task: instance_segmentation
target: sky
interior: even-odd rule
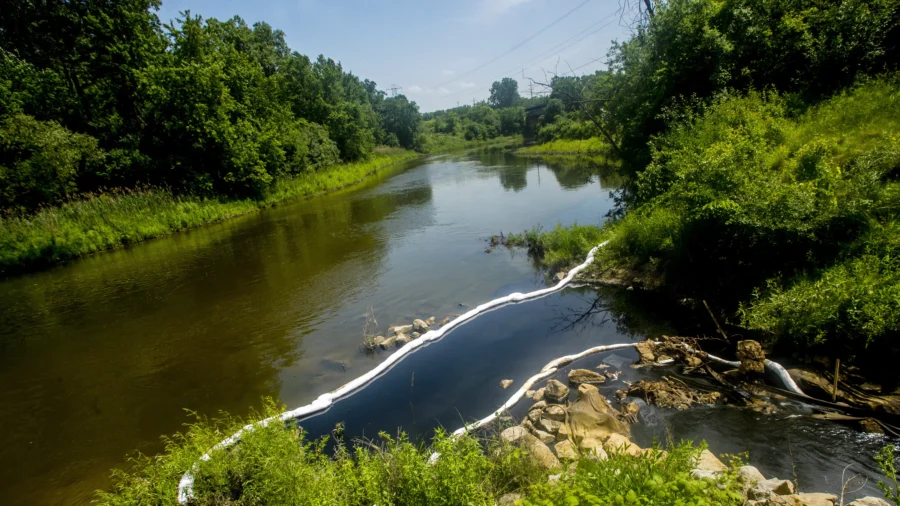
[[[164,0],[158,14],[165,24],[180,17],[182,11],[220,19],[241,16],[249,25],[262,20],[283,31],[290,48],[313,58],[322,54],[342,63],[344,70],[374,81],[390,95],[392,86],[418,104],[422,113],[487,99],[491,84],[503,77],[514,77],[519,83],[519,93],[526,97],[542,90],[528,79],[544,83],[551,74],[586,74],[605,68],[606,54],[612,41],[627,39],[629,29],[619,15],[619,0],[399,0],[389,1],[343,0]]]

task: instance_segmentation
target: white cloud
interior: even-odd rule
[[[445,69],[441,71],[441,74],[446,76],[450,76],[455,74],[455,71],[453,70]]]
[[[417,85],[412,85],[414,86],[410,86],[407,90],[410,94],[419,94],[423,92],[423,88]]]
[[[476,84],[473,82],[467,82],[463,81],[458,84],[458,86],[462,89],[471,89],[476,87]]]

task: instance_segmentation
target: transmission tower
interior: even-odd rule
[[[398,92],[398,91],[402,91],[402,87],[398,87],[396,84],[392,84],[390,88],[387,89],[391,92],[391,96],[396,96]]]

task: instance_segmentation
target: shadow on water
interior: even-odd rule
[[[404,430],[413,440],[427,440],[438,426],[451,431],[490,414],[508,399],[522,383],[554,358],[600,345],[628,342],[674,332],[673,323],[666,320],[640,317],[654,310],[646,305],[649,300],[622,290],[575,288],[534,301],[506,306],[481,316],[409,356],[363,390],[335,404],[329,411],[299,422],[312,437],[329,433],[339,421],[344,424],[344,440],[373,439],[382,431],[392,435]],[[643,447],[672,439],[706,440],[716,454],[748,452],[749,463],[758,467],[766,476],[798,480],[803,491],[840,493],[844,468],[850,465],[843,479],[860,474],[847,497],[881,496],[875,484],[880,476],[872,458],[885,439],[857,433],[842,426],[813,419],[808,408],[796,403],[785,403],[781,414],[771,416],[733,407],[701,407],[680,412],[652,407],[642,403],[640,423],[633,427],[633,438]],[[565,383],[568,370],[575,368],[594,368],[604,363],[622,372],[618,380],[600,387],[601,392],[615,403],[615,391],[639,379],[657,379],[676,370],[652,370],[631,368],[637,357],[632,348],[583,358],[553,376]],[[525,399],[510,412],[517,420],[524,416],[531,402]],[[514,379],[513,385],[506,391],[499,385],[502,379]]]

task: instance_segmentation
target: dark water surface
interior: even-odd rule
[[[427,439],[435,427],[443,427],[451,432],[496,410],[530,377],[538,372],[552,359],[603,344],[617,344],[672,331],[667,321],[633,317],[642,313],[648,303],[641,296],[618,290],[568,289],[539,300],[512,305],[485,314],[455,330],[441,340],[418,349],[363,390],[335,404],[329,411],[299,422],[313,437],[329,433],[339,421],[345,424],[344,439],[375,438],[380,430],[394,435],[401,429],[415,439]],[[876,485],[880,475],[872,457],[886,442],[883,437],[864,434],[837,424],[813,419],[809,410],[798,403],[782,403],[780,413],[772,416],[727,406],[693,408],[682,412],[652,407],[641,402],[640,422],[632,426],[632,439],[645,448],[657,441],[705,440],[716,454],[747,452],[746,459],[768,478],[796,479],[803,492],[829,492],[840,496],[843,483],[856,475],[845,495],[845,504],[864,495],[882,496]],[[629,366],[638,359],[635,350],[625,349],[585,357],[559,371],[554,377],[564,382],[570,368],[593,369],[602,363],[621,372],[619,379],[599,388],[615,404],[615,390],[625,388],[625,382],[677,374],[677,366],[661,370],[634,369]],[[510,412],[515,419],[523,418],[532,402],[525,398]],[[514,379],[513,385],[506,391],[499,384],[502,379]]]
[[[618,184],[598,170],[579,165],[559,166],[489,151],[482,154],[437,158],[389,171],[356,188],[287,205],[123,249],[89,257],[46,271],[0,282],[0,504],[85,504],[96,489],[108,486],[109,469],[123,465],[125,455],[135,449],[150,453],[160,450],[159,435],[175,432],[188,420],[184,407],[212,416],[222,409],[240,415],[269,395],[291,406],[301,405],[374,367],[384,355],[367,356],[359,351],[366,310],[373,308],[381,328],[417,317],[444,317],[511,291],[528,291],[544,285],[523,254],[513,255],[502,248],[486,255],[485,240],[492,234],[575,222],[598,225],[612,205],[608,192]],[[495,379],[471,378],[492,385]]]

